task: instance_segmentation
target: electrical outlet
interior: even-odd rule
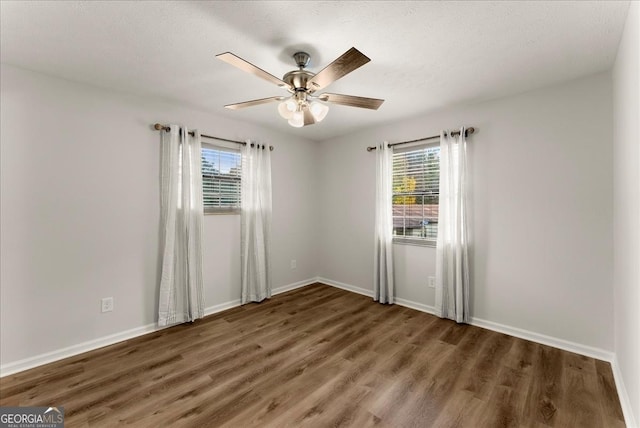
[[[297,268],[297,261],[293,259],[292,259],[290,263],[290,267],[292,271],[293,270]]]
[[[114,301],[113,297],[108,297],[106,298],[101,299],[101,311],[102,313],[114,311]]]
[[[431,288],[435,288],[435,277],[433,276],[429,276],[428,279],[428,287]]]

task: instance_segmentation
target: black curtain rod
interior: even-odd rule
[[[206,138],[233,143],[244,145],[246,146],[248,144],[245,142],[223,138],[219,137],[211,136],[205,134],[201,134],[201,137]],[[166,132],[170,132],[170,127],[158,123],[154,124],[154,129],[158,130],[162,130]],[[272,152],[274,150],[274,146],[269,146],[269,148]],[[192,130],[188,135],[194,136],[194,132]],[[254,147],[255,143],[252,143],[251,146]]]
[[[440,134],[435,136],[426,137],[413,140],[406,141],[395,143],[389,143],[387,147],[391,147],[399,145],[406,144],[440,138]],[[475,128],[470,127],[465,130],[465,137],[475,132]],[[367,151],[377,150],[377,147],[375,146],[368,146]],[[452,131],[451,134],[452,136],[459,135],[461,131]]]

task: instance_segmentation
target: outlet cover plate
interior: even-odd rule
[[[109,298],[105,298],[101,299],[101,311],[102,313],[109,312],[113,311],[114,307],[114,302],[113,297],[107,297]]]

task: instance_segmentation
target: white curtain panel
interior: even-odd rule
[[[388,146],[388,142],[384,143],[377,146],[376,155],[376,185],[375,208],[375,239],[374,278],[374,300],[383,303],[394,304],[393,252],[392,243],[393,222],[392,217],[392,159],[393,151]]]
[[[251,142],[247,141],[246,145],[242,147],[241,206],[241,303],[259,302],[271,296],[271,229],[272,207],[271,162],[269,147],[255,144],[253,148]]]
[[[455,137],[441,130],[440,143],[440,187],[437,246],[436,253],[436,313],[443,318],[451,319],[457,322],[469,322],[469,289],[470,285],[468,253],[468,240],[467,169],[465,128],[460,128],[460,135]]]
[[[194,137],[189,136],[189,130],[175,125],[170,125],[170,133],[162,132],[161,167],[161,181],[162,269],[159,298],[158,325],[163,326],[191,321],[204,317],[203,281],[202,276],[202,230],[203,210],[201,164],[201,138],[198,131],[194,131]]]

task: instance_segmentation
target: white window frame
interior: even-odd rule
[[[237,154],[239,158],[238,169],[237,174],[228,177],[238,181],[237,198],[237,204],[230,206],[215,206],[207,205],[207,185],[212,179],[206,178],[205,174],[206,170],[204,163],[204,161],[202,166],[203,198],[204,215],[235,215],[240,214],[241,194],[241,183],[242,159],[239,148],[235,145],[227,144],[223,142],[213,144],[202,142],[202,149],[203,153],[201,158],[204,158],[204,150],[213,150],[217,152],[224,152]],[[227,175],[229,174],[221,174],[221,176]]]
[[[398,216],[394,217],[392,213],[394,223],[393,238],[393,242],[398,244],[415,245],[420,246],[435,247],[437,242],[437,220],[435,223],[435,236],[431,237],[396,235],[396,230],[395,226]],[[395,160],[397,155],[423,150],[434,149],[439,149],[440,145],[439,141],[432,143],[417,143],[400,147],[395,147],[393,155]],[[392,184],[392,210],[393,212],[394,200],[398,197],[407,196],[411,197],[416,196],[425,196],[418,191],[412,194],[404,193],[398,194]],[[416,204],[423,206],[422,211],[423,222],[427,214],[424,208],[426,204]],[[423,225],[424,233],[433,233],[433,228],[426,230],[426,225]],[[403,228],[406,228],[406,214],[403,218]],[[438,177],[438,206],[439,204],[439,175]],[[439,155],[438,157],[438,171],[439,169]],[[396,175],[392,174],[392,181]]]

